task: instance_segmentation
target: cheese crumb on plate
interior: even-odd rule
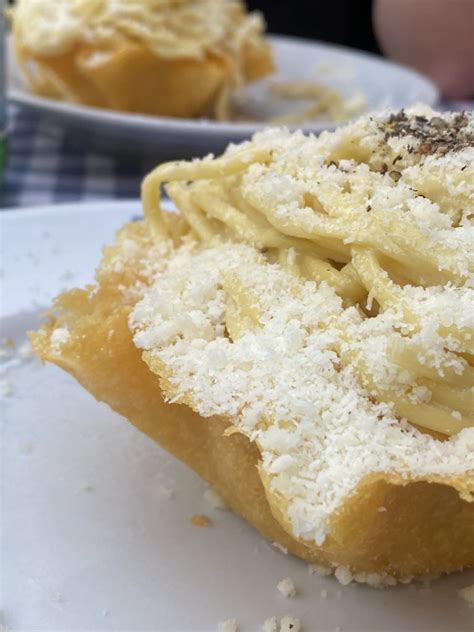
[[[472,607],[474,607],[474,584],[473,584],[462,589],[458,592],[459,596],[465,601]]]
[[[238,627],[236,619],[229,619],[218,623],[218,632],[238,632]]]
[[[287,598],[294,597],[297,591],[293,580],[289,577],[283,579],[278,583],[277,588],[282,595]]]

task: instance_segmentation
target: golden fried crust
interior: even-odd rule
[[[129,112],[166,116],[195,117],[203,114],[209,110],[229,74],[229,65],[226,59],[209,55],[204,60],[182,59],[160,59],[142,45],[130,44],[121,47],[100,61],[92,62],[94,51],[86,47],[80,47],[60,56],[40,56],[24,48],[16,49],[21,66],[26,69],[32,61],[41,71],[36,74],[27,73],[34,90],[43,95],[58,98],[65,97],[58,88],[55,78],[66,88],[71,100],[94,106]]]
[[[232,80],[232,61],[224,55],[207,54],[203,59],[160,58],[141,44],[128,43],[100,58],[95,56],[101,52],[81,44],[66,54],[54,56],[39,55],[21,45],[16,46],[17,57],[33,89],[41,95],[62,99],[66,90],[69,99],[88,105],[122,111],[155,115],[191,118],[210,113],[220,93]],[[243,75],[248,80],[255,80],[267,74],[273,69],[270,45],[262,41],[260,45],[251,47],[244,51],[243,64]]]
[[[35,54],[14,40],[16,57],[33,91],[42,96],[60,99],[65,97],[66,92],[68,96],[68,100],[80,102],[88,105],[102,107],[102,97],[87,77],[82,76],[75,62],[75,51],[51,57],[44,57]]]
[[[250,42],[243,52],[243,72],[244,76],[247,81],[252,81],[260,79],[273,72],[275,68],[272,57],[272,49],[270,43],[262,39],[256,43]]]
[[[116,251],[113,247],[106,250],[104,261],[98,272],[98,288],[93,294],[90,288],[65,292],[57,301],[54,316],[37,332],[31,335],[35,352],[44,360],[51,361],[73,374],[82,385],[98,399],[105,402],[212,484],[235,512],[241,515],[269,540],[280,544],[296,555],[309,561],[327,565],[346,565],[354,572],[386,572],[397,577],[417,576],[451,571],[474,564],[474,505],[468,481],[461,479],[410,482],[378,472],[366,477],[332,517],[329,535],[321,548],[313,542],[303,542],[292,536],[285,507],[270,487],[259,465],[260,455],[257,447],[241,434],[224,432],[230,425],[229,421],[216,417],[204,419],[186,406],[164,403],[158,377],[150,371],[133,342],[126,320],[134,303],[126,301],[117,286],[130,287],[140,276],[140,266],[132,261],[125,271],[114,271],[108,264]],[[58,321],[69,329],[70,337],[56,353],[50,343],[50,335]],[[145,229],[139,223],[124,228],[121,234],[146,245]]]
[[[119,49],[103,63],[91,63],[87,52],[77,58],[77,65],[82,75],[86,77],[102,95],[104,106],[117,110],[166,116],[187,117],[194,117],[210,111],[219,91],[225,83],[230,72],[230,64],[226,58],[208,55],[203,60],[187,59],[161,59],[141,45],[127,44]]]

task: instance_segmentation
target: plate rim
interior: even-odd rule
[[[117,212],[122,212],[133,211],[136,206],[137,211],[143,211],[139,197],[133,199],[103,200],[99,199],[95,200],[79,200],[70,202],[58,203],[50,203],[38,205],[31,205],[23,207],[5,207],[0,209],[0,224],[10,220],[21,219],[31,219],[33,215],[40,216],[60,215],[69,213],[80,212],[92,213],[103,212],[110,214]],[[168,200],[163,200],[161,204],[165,207],[170,204]],[[98,204],[102,207],[98,212],[97,208]]]
[[[127,127],[131,129],[176,132],[184,132],[196,134],[211,132],[216,138],[226,138],[234,134],[250,136],[271,126],[264,122],[253,123],[241,122],[219,122],[208,119],[197,119],[157,116],[122,112],[43,97],[9,86],[7,86],[7,97],[9,101],[25,106],[40,112],[45,112],[79,120],[95,122],[112,127]],[[431,106],[440,100],[440,92],[432,80],[415,69],[370,52],[319,40],[293,36],[268,33],[266,38],[273,44],[298,44],[304,47],[323,47],[330,53],[340,53],[352,56],[353,58],[367,60],[406,74],[417,80],[426,93],[423,102]],[[319,124],[317,122],[300,125],[287,125],[290,130],[300,129],[307,133],[319,133],[324,130],[336,129],[338,123],[326,122]],[[7,35],[7,76],[11,71],[12,37]]]

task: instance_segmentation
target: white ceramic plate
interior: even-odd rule
[[[353,94],[355,89],[360,89],[367,97],[370,109],[385,107],[402,108],[419,101],[432,104],[438,99],[438,92],[430,81],[418,73],[373,55],[327,44],[283,36],[271,36],[277,70],[276,75],[247,87],[242,94],[243,110],[261,121],[272,115],[281,114],[296,106],[270,99],[266,91],[269,82],[276,80],[314,77],[313,71],[319,64],[327,64],[331,70],[320,79],[347,95]],[[50,115],[68,125],[88,129],[88,139],[94,133],[102,139],[120,141],[126,148],[139,147],[142,151],[146,147],[160,150],[165,144],[174,154],[221,150],[229,141],[240,141],[265,126],[264,122],[248,123],[221,123],[205,120],[180,119],[120,113],[39,97],[29,92],[21,78],[10,47],[9,62],[9,96],[11,100]],[[334,127],[329,121],[320,120],[302,126],[307,131],[317,132]]]
[[[70,376],[51,365],[42,366],[36,359],[22,360],[14,350],[11,358],[2,357],[2,387],[11,386],[11,394],[2,399],[3,474],[1,575],[3,579],[3,613],[7,629],[19,631],[111,631],[188,632],[217,630],[218,621],[237,618],[240,632],[256,632],[267,617],[290,614],[301,619],[305,632],[447,632],[472,632],[473,610],[456,594],[459,589],[474,582],[474,571],[456,574],[426,586],[402,586],[381,591],[362,586],[341,587],[335,579],[310,576],[305,562],[279,552],[234,514],[210,508],[202,497],[206,487],[200,479],[116,414],[90,396]],[[4,212],[0,216],[3,243],[2,272],[3,291],[1,337],[23,343],[26,330],[37,326],[41,313],[61,289],[90,282],[102,245],[110,240],[117,227],[140,211],[138,203],[96,203]],[[295,582],[299,595],[287,600],[275,588],[280,579],[290,576]],[[191,527],[190,516],[202,512],[213,518],[212,528]]]

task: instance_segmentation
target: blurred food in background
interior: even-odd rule
[[[14,51],[30,90],[42,96],[120,111],[186,118],[206,117],[222,121],[253,121],[238,105],[243,98],[238,89],[275,71],[270,43],[262,37],[266,22],[259,11],[248,13],[240,0],[120,0],[113,2],[98,0],[62,0],[56,1],[18,0],[10,14],[12,18]],[[342,121],[358,114],[365,108],[367,100],[362,93],[346,96],[322,79],[303,75],[268,84],[264,87],[266,101],[292,101],[294,105],[286,115],[262,119],[270,123],[295,124],[319,119]]]
[[[11,12],[15,52],[31,89],[41,95],[121,111],[190,118],[201,116],[225,118],[230,90],[266,75],[273,70],[270,46],[262,37],[265,26],[261,13],[247,13],[241,0],[117,0],[110,2],[99,0],[19,0]]]
[[[324,121],[332,123],[351,119],[367,109],[372,99],[360,83],[338,85],[332,80],[341,70],[336,67],[324,76],[315,76],[308,64],[295,65],[290,72],[281,73],[282,59],[278,54],[277,39],[264,38],[266,22],[272,32],[326,41],[387,56],[425,73],[434,80],[444,96],[460,98],[474,93],[474,39],[469,35],[474,16],[474,1],[458,0],[448,8],[445,0],[413,3],[409,0],[337,0],[298,0],[291,3],[281,0],[93,0],[17,0],[10,11],[13,27],[13,47],[20,67],[30,89],[39,96],[117,111],[190,119],[213,119],[217,121],[296,125]],[[253,115],[251,102],[254,86],[261,92],[267,112]],[[316,57],[313,63],[321,65],[325,60]]]
[[[368,105],[368,99],[359,89],[346,98],[339,90],[325,84],[320,80],[306,80],[296,79],[292,81],[271,82],[268,87],[271,94],[282,99],[301,101],[307,105],[296,110],[283,115],[273,117],[268,121],[273,124],[280,124],[289,125],[303,123],[320,117],[324,117],[331,122],[341,122],[356,116],[364,111]]]

